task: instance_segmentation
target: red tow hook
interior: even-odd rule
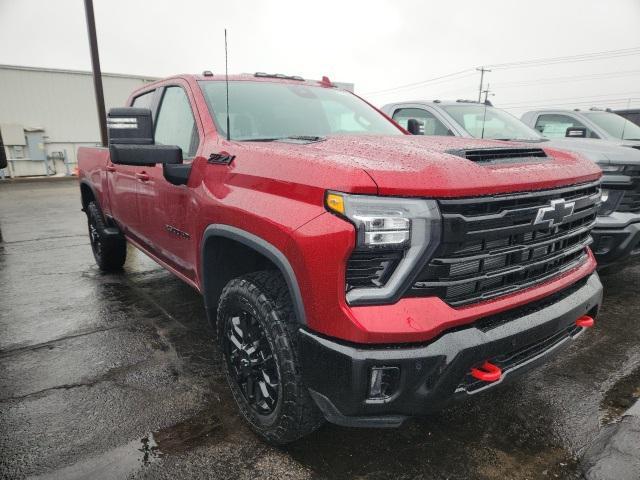
[[[501,379],[502,374],[502,370],[497,366],[487,361],[486,360],[480,368],[471,368],[471,376],[479,380],[489,382],[493,382]]]
[[[578,326],[586,328],[590,328],[594,326],[595,322],[593,318],[587,315],[584,315],[576,320],[575,324]]]

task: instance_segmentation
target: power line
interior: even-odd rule
[[[625,56],[640,54],[640,47],[633,47],[631,48],[594,52],[568,56],[543,58],[530,60],[510,62],[489,65],[487,66],[496,69],[519,68],[533,66],[540,66],[559,63],[570,63],[575,62],[614,58]]]
[[[592,106],[595,104],[620,105],[620,104],[624,105],[628,103],[632,100],[640,102],[640,97],[625,97],[627,98],[613,99],[606,99],[587,101],[558,102],[551,104],[536,104],[528,105],[508,106],[498,105],[498,107],[507,110],[539,109],[538,108],[550,109],[555,107],[576,106]]]
[[[385,89],[369,92],[362,93],[365,95],[371,95],[398,90],[409,89],[424,85],[430,83],[448,79],[455,76],[461,75],[461,74],[474,71],[474,69],[466,69],[460,71],[429,79],[417,82],[402,85]],[[475,75],[475,73],[458,78],[460,79],[465,78],[472,75]]]
[[[495,87],[506,88],[514,88],[524,86],[572,82],[584,80],[595,80],[612,78],[624,76],[640,75],[640,70],[628,70],[630,71],[610,72],[595,74],[591,74],[575,75],[559,77],[553,77],[541,78],[534,81],[519,81],[500,83],[496,84]]]
[[[570,63],[587,61],[608,60],[608,59],[634,55],[640,55],[640,47],[633,47],[631,48],[621,49],[587,53],[576,55],[557,57],[552,57],[523,61],[508,62],[499,64],[486,65],[475,70],[484,69],[488,67],[499,70],[514,68],[523,68],[550,65],[561,63]],[[464,74],[468,74],[458,79],[467,78],[474,69],[467,69],[455,72],[425,80],[374,91],[362,93],[365,95],[372,95],[383,94],[408,89],[413,89],[431,83],[449,79]]]
[[[504,104],[510,106],[516,106],[523,103],[527,103],[531,101],[545,103],[568,100],[579,100],[583,99],[598,100],[606,101],[607,97],[618,97],[622,95],[635,95],[640,94],[640,91],[634,92],[619,92],[615,94],[591,95],[587,96],[569,97],[564,97],[547,99],[529,100],[522,102],[515,102]]]

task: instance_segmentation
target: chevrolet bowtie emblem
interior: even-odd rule
[[[549,228],[560,223],[567,217],[573,214],[575,206],[575,202],[567,202],[563,199],[559,199],[555,200],[552,200],[550,206],[540,208],[537,213],[534,223],[535,225],[547,222]]]

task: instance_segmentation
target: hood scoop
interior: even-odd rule
[[[464,158],[477,163],[489,164],[502,163],[515,163],[537,161],[541,158],[549,158],[542,148],[511,148],[496,148],[464,149],[448,150],[447,153]]]

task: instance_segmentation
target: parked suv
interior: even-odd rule
[[[383,111],[404,127],[419,135],[450,135],[471,138],[487,138],[545,145],[579,154],[596,162],[604,172],[603,183],[603,199],[593,232],[594,242],[593,249],[600,267],[628,264],[640,258],[640,151],[624,147],[612,141],[566,137],[547,139],[508,113],[493,106],[470,101],[414,101],[393,103],[383,107]],[[571,134],[573,126],[580,132],[579,125],[567,125],[562,126]]]
[[[567,129],[573,129],[571,136],[576,138],[580,137],[607,140],[626,146],[640,149],[640,126],[613,112],[594,108],[589,110],[557,110],[553,109],[532,111],[526,113],[521,117],[524,123],[537,130],[546,138],[561,138],[567,136]],[[582,135],[577,134],[582,129]]]
[[[437,410],[454,398],[465,398],[492,388],[546,359],[592,326],[603,295],[589,243],[600,199],[600,168],[577,155],[544,147],[531,154],[531,146],[461,138],[438,139],[413,137],[366,102],[329,82],[266,74],[230,76],[227,87],[224,76],[209,74],[176,76],[145,85],[133,93],[127,106],[109,113],[109,148],[81,148],[78,154],[82,206],[87,215],[91,246],[99,268],[116,272],[124,266],[128,241],[203,294],[207,315],[215,329],[229,384],[240,411],[255,431],[272,444],[290,442],[318,428],[325,419],[341,425],[390,427],[400,425],[407,417]]]

